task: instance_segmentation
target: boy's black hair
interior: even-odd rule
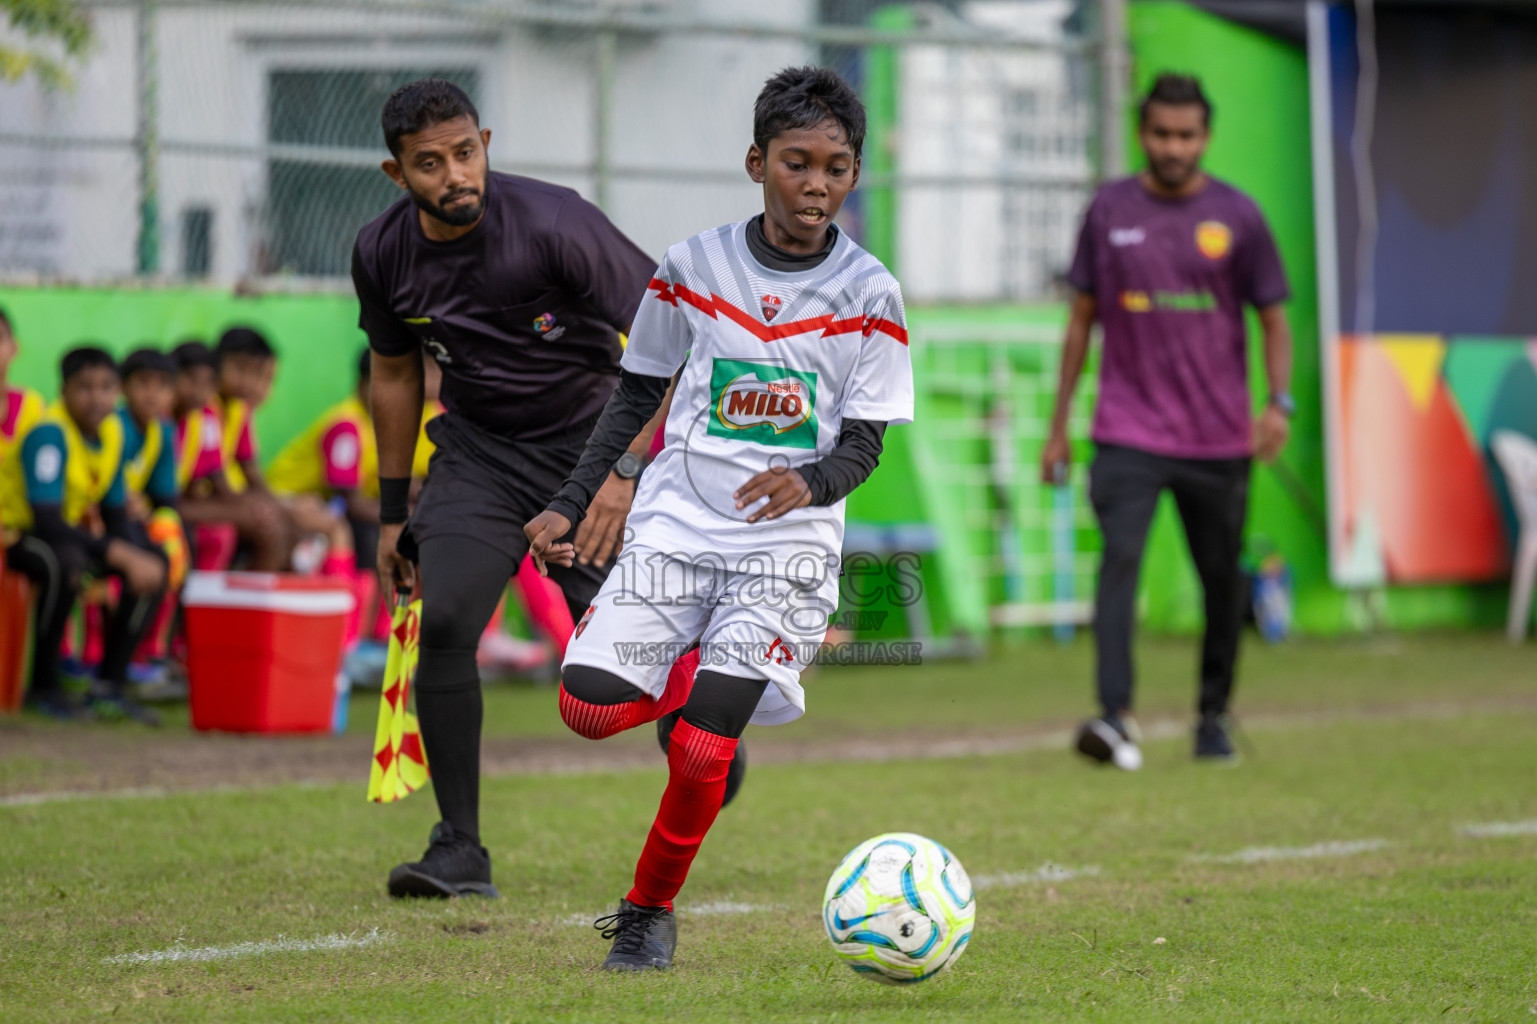
[[[815,127],[830,119],[837,120],[856,158],[860,158],[866,133],[866,115],[863,105],[854,89],[836,72],[827,68],[804,66],[784,69],[766,81],[755,102],[753,132],[754,142],[766,156],[770,140],[788,131]]]
[[[175,363],[178,372],[184,372],[200,367],[217,368],[217,361],[212,350],[201,341],[189,340],[176,346],[170,354]]]
[[[142,372],[159,372],[173,377],[177,369],[177,363],[171,356],[152,347],[140,347],[126,356],[119,366],[119,371],[123,381],[127,382],[136,374]]]
[[[1210,127],[1213,111],[1212,105],[1204,93],[1200,81],[1196,76],[1169,72],[1164,72],[1159,75],[1139,106],[1139,124],[1146,125],[1150,104],[1157,103],[1171,106],[1198,105],[1203,109],[1203,126]]]
[[[359,354],[357,368],[357,378],[360,383],[371,380],[371,349],[365,346]]]
[[[3,307],[0,307],[0,333],[9,334],[14,334],[13,326],[8,314]]]
[[[384,104],[381,120],[385,142],[391,153],[398,158],[401,153],[401,140],[403,136],[420,132],[433,125],[467,116],[479,127],[478,112],[468,95],[458,86],[446,80],[429,78],[413,81],[396,90]]]
[[[60,362],[61,380],[66,384],[75,376],[84,370],[100,367],[111,369],[114,373],[118,372],[117,363],[109,353],[100,347],[92,345],[83,345],[71,349],[64,354]]]
[[[252,327],[238,326],[226,330],[221,336],[214,350],[217,359],[221,364],[225,357],[232,355],[247,355],[265,359],[275,359],[275,352],[266,337]]]

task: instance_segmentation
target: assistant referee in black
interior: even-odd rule
[[[621,344],[657,264],[572,189],[488,170],[490,130],[482,128],[468,95],[449,82],[428,79],[402,86],[385,104],[381,125],[392,156],[382,168],[408,194],[359,232],[351,269],[372,354],[371,403],[379,450],[381,529],[377,563],[383,579],[421,585],[420,657],[415,693],[423,740],[442,819],[421,862],[399,865],[390,874],[392,896],[496,895],[478,821],[480,735],[483,711],[476,652],[481,632],[529,547],[522,526],[541,511],[579,460],[591,430],[618,381]],[[607,575],[605,565],[617,546],[655,421],[633,443],[600,491],[593,512],[575,533],[578,564],[549,569],[579,619]],[[408,495],[423,404],[422,349],[442,366],[445,414],[432,420],[427,433],[436,446],[428,481],[408,522]]]

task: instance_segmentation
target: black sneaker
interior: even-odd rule
[[[1131,720],[1112,715],[1087,720],[1080,728],[1075,745],[1078,752],[1100,763],[1113,765],[1127,771],[1137,771],[1142,765],[1142,755],[1137,743],[1137,730]]]
[[[729,805],[737,794],[742,784],[747,768],[747,760],[745,743],[739,741],[728,771],[722,807]],[[668,753],[671,734],[676,724],[680,720],[682,711],[679,709],[657,719],[657,735],[659,744],[664,754]]]
[[[61,688],[35,693],[28,698],[26,706],[31,710],[46,717],[62,721],[80,722],[94,720],[96,716],[92,710]]]
[[[398,865],[389,873],[388,893],[395,898],[410,897],[445,898],[466,895],[477,895],[496,899],[500,894],[491,882],[491,863],[488,851],[468,836],[458,832],[446,821],[440,821],[432,830],[429,847],[419,862]]]
[[[1236,763],[1240,760],[1228,734],[1226,726],[1226,715],[1203,715],[1195,731],[1194,744],[1194,755],[1196,759],[1232,763]]]
[[[97,719],[105,721],[120,721],[131,720],[152,728],[159,728],[164,724],[160,714],[127,697],[105,694],[93,694],[89,699],[88,706]]]
[[[611,950],[602,965],[602,969],[614,971],[641,971],[670,968],[677,941],[676,919],[673,911],[662,907],[641,907],[621,898],[617,913],[598,918],[594,923],[604,939],[614,939]]]

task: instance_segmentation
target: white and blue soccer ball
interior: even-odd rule
[[[946,848],[928,838],[910,833],[888,833],[865,840],[844,857],[827,884],[822,919],[835,950],[855,972],[885,984],[909,984],[928,980],[954,963],[963,953],[972,933],[975,914],[974,891],[964,867]]]

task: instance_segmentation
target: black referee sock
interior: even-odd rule
[[[479,844],[478,809],[481,731],[483,718],[483,698],[473,652],[468,653],[470,676],[465,678],[461,667],[457,683],[443,684],[442,665],[434,666],[438,683],[430,688],[416,688],[416,706],[435,795],[442,819]],[[427,670],[433,661],[459,660],[463,652],[434,652],[423,650],[420,667]]]

